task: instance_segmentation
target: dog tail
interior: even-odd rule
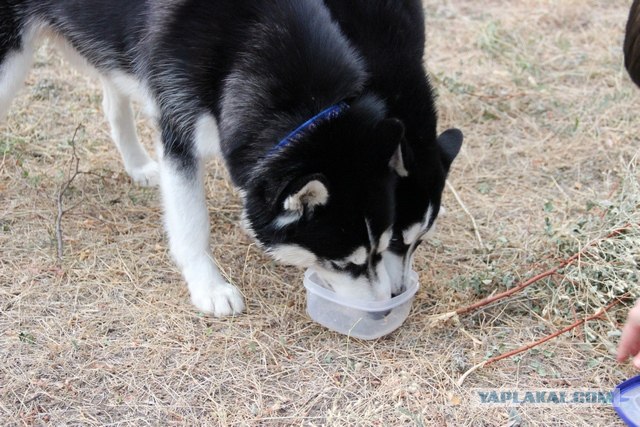
[[[640,86],[640,0],[634,0],[630,10],[629,17],[627,23],[623,51],[624,49],[625,66],[631,78],[636,85]]]

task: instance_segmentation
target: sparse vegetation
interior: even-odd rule
[[[440,219],[435,241],[421,247],[414,263],[422,284],[409,319],[396,333],[374,342],[351,340],[312,323],[306,314],[301,270],[274,265],[243,233],[238,224],[240,202],[219,162],[211,162],[207,182],[215,256],[224,272],[245,294],[249,312],[235,319],[217,320],[193,311],[181,278],[170,259],[162,229],[158,193],[133,186],[122,168],[101,113],[98,83],[73,71],[46,47],[39,51],[35,67],[0,132],[0,425],[404,425],[427,426],[622,425],[608,406],[488,408],[469,404],[471,388],[588,388],[607,391],[635,373],[630,366],[616,364],[613,354],[628,307],[620,303],[603,316],[530,350],[471,373],[460,388],[456,385],[461,376],[478,363],[542,338],[597,312],[617,296],[640,297],[640,168],[640,95],[623,70],[621,48],[629,0],[530,0],[516,1],[425,0],[428,34],[427,64],[438,91],[441,127],[458,126],[466,133],[465,147],[452,168],[450,180],[469,213],[445,190],[446,215]],[[628,223],[635,226],[588,249],[577,263],[509,298],[436,325],[430,319],[507,289],[549,268]],[[97,173],[79,175],[63,201],[71,209],[63,217],[65,252],[59,266],[56,247],[56,196],[72,156],[69,141],[79,125],[85,129],[76,147],[82,170]],[[152,147],[151,128],[141,123],[141,138]],[[485,243],[480,250],[476,231]]]

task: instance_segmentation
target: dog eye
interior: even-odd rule
[[[352,263],[348,263],[343,270],[351,274],[352,276],[357,277],[365,274],[367,270],[367,265],[360,265]]]
[[[331,266],[333,268],[341,271],[345,269],[345,265],[342,263],[337,262],[333,261],[329,261],[329,263]]]
[[[329,261],[329,265],[334,269],[338,271],[347,273],[354,277],[360,276],[366,273],[367,265],[359,265],[354,263],[348,262],[343,262]]]

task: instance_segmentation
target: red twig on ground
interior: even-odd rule
[[[589,321],[599,318],[613,307],[621,302],[626,296],[622,296],[609,303],[608,305],[602,308],[592,315],[583,319],[579,320],[572,324],[560,330],[541,339],[514,350],[508,352],[491,358],[484,362],[483,367],[499,361],[513,356],[533,348],[541,344],[578,327]]]
[[[473,304],[459,309],[450,314],[460,315],[469,313],[494,302],[508,297],[545,278],[554,275],[561,269],[571,264],[577,260],[590,248],[598,242],[606,240],[622,233],[639,224],[629,223],[613,231],[603,238],[594,240],[583,247],[580,251],[563,261],[555,267],[549,270],[539,274],[509,290],[493,296],[484,299]],[[599,318],[613,307],[621,302],[627,296],[625,295],[613,301],[593,315],[577,321],[561,330],[522,347],[491,358],[474,366],[463,374],[457,381],[457,385],[461,387],[467,377],[476,370],[531,349],[578,327],[589,321]]]
[[[563,261],[555,267],[531,278],[511,289],[484,299],[468,306],[457,309],[455,312],[458,315],[466,314],[497,301],[508,297],[545,278],[555,274],[561,269],[571,264],[580,258],[587,250],[598,242],[618,235],[632,227],[632,224],[628,224],[623,227],[616,229],[604,238],[595,240],[584,246],[580,251]]]
[[[457,383],[458,387],[461,387],[467,377],[473,372],[486,366],[508,358],[531,349],[578,327],[585,324],[586,322],[600,318],[603,315],[626,298],[627,294],[626,294],[621,297],[614,300],[594,314],[583,319],[577,321],[561,330],[519,348],[497,356],[493,357],[474,366],[468,370],[458,379]]]

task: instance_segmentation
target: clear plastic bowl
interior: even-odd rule
[[[350,336],[367,340],[376,339],[392,332],[402,325],[408,316],[414,296],[419,288],[418,277],[416,271],[411,271],[410,281],[404,293],[385,301],[367,301],[348,299],[339,296],[322,285],[323,281],[315,270],[309,269],[304,274],[304,285],[307,291],[307,312],[314,321],[334,331]]]

